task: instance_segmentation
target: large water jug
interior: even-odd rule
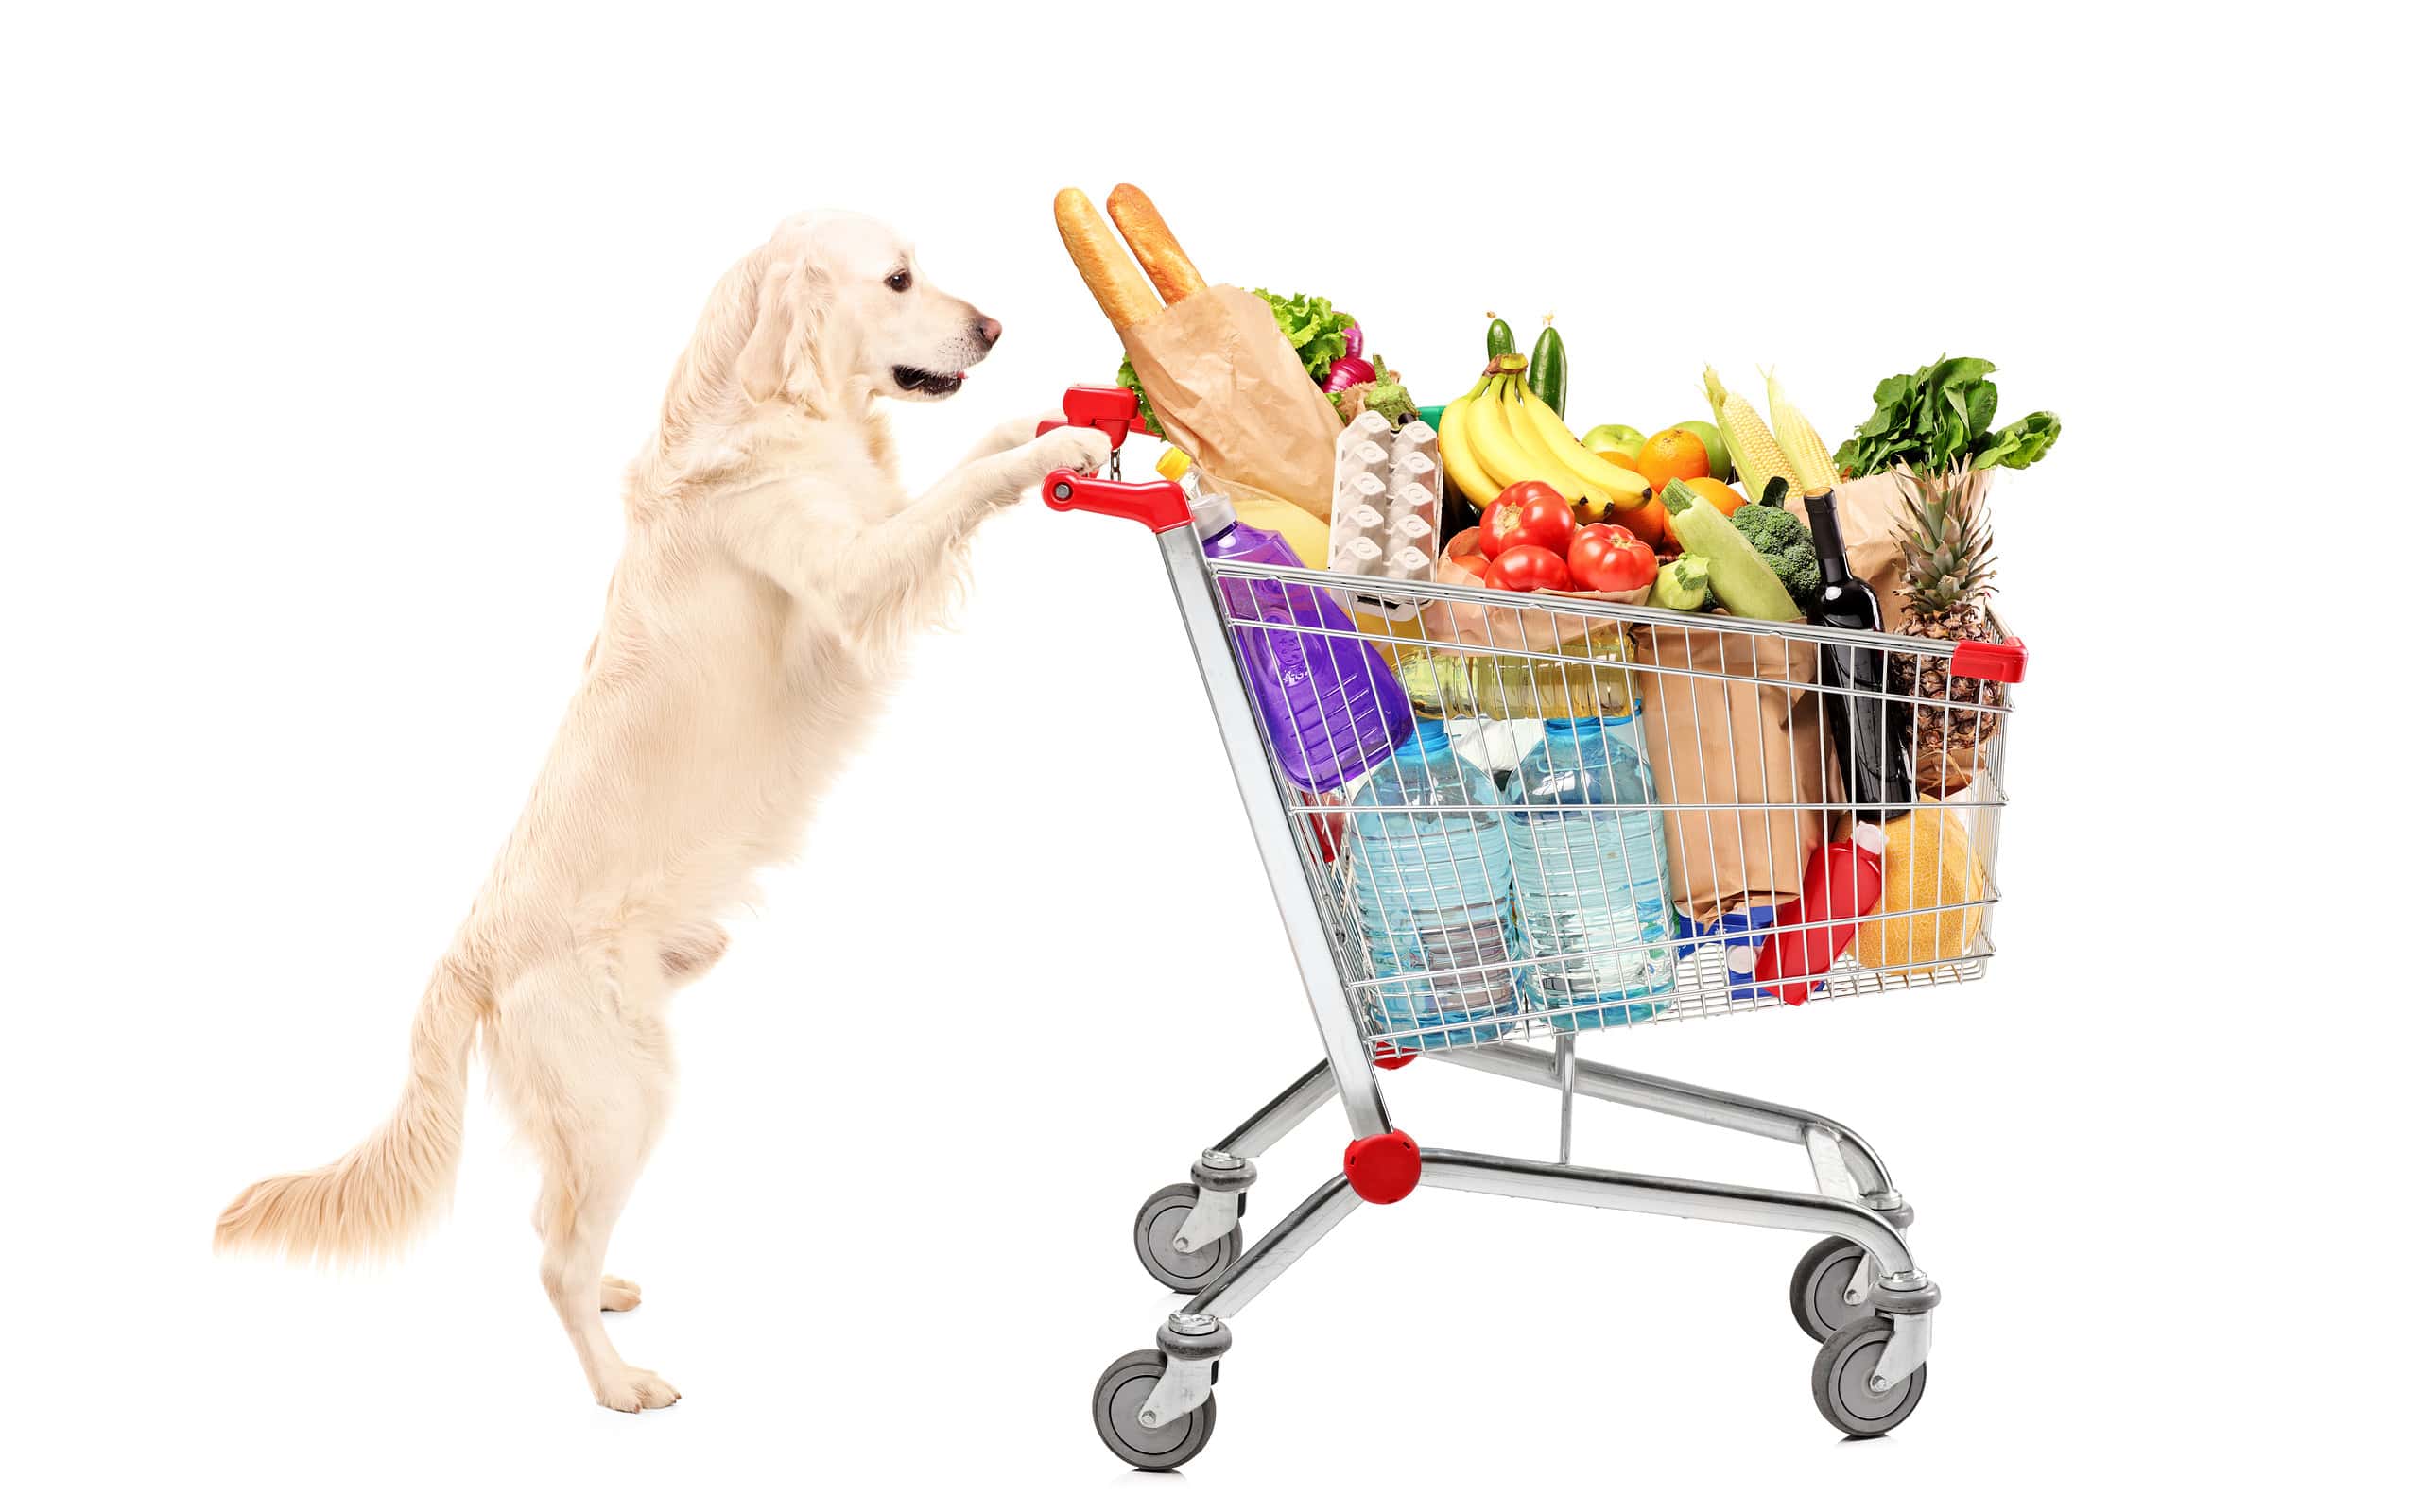
[[[1549,1023],[1563,1032],[1619,1024],[1646,1018],[1668,1000],[1673,981],[1663,832],[1650,766],[1638,746],[1634,719],[1546,720],[1543,740],[1519,762],[1505,797],[1507,835],[1512,868],[1523,967],[1519,977],[1525,1002],[1533,1009],[1576,1011],[1550,1013]]]
[[[1347,836],[1353,901],[1377,977],[1408,977],[1379,986],[1377,1017],[1394,1053],[1473,1045],[1495,1039],[1502,1020],[1521,1011],[1513,976],[1512,882],[1501,799],[1490,774],[1457,754],[1443,724],[1421,721],[1413,735],[1352,793]]]
[[[1328,593],[1311,585],[1234,577],[1219,580],[1247,680],[1279,766],[1297,786],[1313,793],[1334,789],[1382,762],[1411,730],[1412,713],[1402,687],[1376,649],[1359,638],[1350,614]],[[1239,522],[1226,495],[1206,493],[1192,503],[1194,522],[1206,558],[1298,567],[1303,563],[1280,535]],[[1328,634],[1268,627],[1299,626]]]

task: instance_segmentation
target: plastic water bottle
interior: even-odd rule
[[[1380,986],[1378,1016],[1396,1053],[1474,1045],[1496,1038],[1499,1019],[1521,1011],[1513,977],[1512,879],[1500,797],[1489,773],[1457,754],[1443,724],[1426,721],[1352,794],[1347,843],[1354,902],[1376,976],[1411,978]]]
[[[1345,609],[1317,586],[1230,576],[1219,580],[1247,680],[1279,766],[1297,786],[1313,793],[1333,789],[1378,765],[1410,731],[1413,718],[1409,701],[1392,670],[1359,633]],[[1298,567],[1303,563],[1280,535],[1239,522],[1227,496],[1213,493],[1192,500],[1193,519],[1206,558]],[[1327,633],[1311,633],[1267,627],[1295,626]]]
[[[1662,820],[1651,806],[1655,800],[1651,771],[1638,746],[1634,719],[1546,720],[1543,741],[1518,764],[1504,800],[1519,924],[1522,995],[1532,1009],[1547,1009],[1557,1030],[1587,1029],[1644,1020],[1668,1000],[1673,981]]]

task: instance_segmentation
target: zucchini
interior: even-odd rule
[[[1661,497],[1668,512],[1668,528],[1685,552],[1704,558],[1713,593],[1734,616],[1796,623],[1804,617],[1775,573],[1733,524],[1717,508],[1677,479],[1667,484]]]
[[[1567,393],[1567,358],[1561,336],[1550,324],[1552,317],[1548,316],[1533,351],[1529,369],[1529,380],[1531,390],[1544,400],[1559,418],[1564,417]]]
[[[1698,611],[1706,607],[1709,591],[1707,558],[1691,553],[1685,553],[1662,565],[1651,587],[1648,602],[1651,607],[1679,611]]]
[[[1517,342],[1508,322],[1488,312],[1491,319],[1486,337],[1487,355],[1491,363],[1497,357],[1511,354],[1517,350]]]

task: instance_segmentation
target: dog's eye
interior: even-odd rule
[[[886,285],[895,292],[905,292],[911,286],[912,279],[909,272],[904,269],[893,273],[885,280]]]

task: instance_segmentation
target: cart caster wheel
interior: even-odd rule
[[[1884,1435],[1912,1414],[1925,1392],[1928,1366],[1922,1366],[1888,1392],[1876,1396],[1869,1383],[1892,1335],[1893,1326],[1887,1318],[1877,1317],[1852,1325],[1828,1338],[1816,1357],[1812,1374],[1812,1388],[1818,1409],[1834,1427],[1851,1437],[1865,1438]]]
[[[1136,1469],[1157,1472],[1172,1470],[1197,1455],[1210,1439],[1216,1421],[1215,1395],[1179,1420],[1153,1428],[1143,1428],[1137,1417],[1164,1373],[1166,1358],[1155,1349],[1127,1354],[1112,1364],[1099,1379],[1093,1396],[1093,1415],[1098,1433],[1113,1453]]]
[[[1143,1268],[1155,1280],[1171,1290],[1188,1296],[1199,1293],[1231,1267],[1243,1248],[1240,1228],[1232,1229],[1209,1246],[1187,1254],[1173,1249],[1173,1241],[1199,1199],[1198,1188],[1190,1182],[1172,1184],[1153,1194],[1139,1210],[1133,1228],[1135,1251]]]
[[[1865,1302],[1852,1305],[1846,1301],[1846,1290],[1866,1252],[1853,1241],[1829,1237],[1816,1244],[1800,1261],[1790,1280],[1790,1308],[1800,1329],[1820,1344],[1828,1342],[1836,1333],[1876,1315],[1871,1291]]]

